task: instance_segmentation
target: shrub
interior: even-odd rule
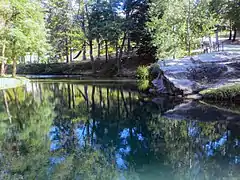
[[[149,68],[146,66],[139,66],[137,69],[136,73],[138,78],[141,79],[145,80],[148,79],[149,75]]]
[[[144,91],[148,89],[149,85],[149,80],[140,80],[137,82],[137,86],[139,90]]]

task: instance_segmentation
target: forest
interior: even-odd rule
[[[209,37],[213,36],[216,30],[226,32],[229,39],[235,42],[240,25],[240,2],[236,0],[126,0],[38,0],[1,0],[0,5],[0,45],[1,77],[5,73],[8,64],[12,65],[12,76],[16,76],[16,69],[17,65],[26,61],[26,55],[36,57],[38,63],[70,63],[90,60],[92,69],[92,73],[95,73],[98,65],[96,62],[101,59],[106,61],[113,59],[112,68],[115,68],[118,74],[121,74],[122,57],[126,56],[129,57],[137,55],[139,56],[148,54],[155,59],[165,59],[171,57],[176,58],[191,55],[192,51],[201,47],[201,39],[204,37]]]

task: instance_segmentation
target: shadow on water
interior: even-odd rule
[[[240,179],[240,174],[240,135],[239,131],[240,127],[238,108],[228,109],[207,103],[194,101],[181,101],[168,97],[160,97],[152,99],[141,96],[138,91],[133,90],[125,85],[110,83],[61,83],[49,82],[33,82],[22,88],[1,91],[0,108],[0,146],[1,150],[0,159],[0,179],[108,179],[139,179],[143,180],[156,179],[167,179],[171,180],[186,179],[192,180],[213,179]]]

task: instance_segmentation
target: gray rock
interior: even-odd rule
[[[237,64],[236,62],[240,62],[240,52],[217,52],[213,53],[203,54],[197,56],[187,57],[180,59],[166,60],[164,64],[160,61],[158,66],[162,71],[163,75],[167,80],[165,81],[170,81],[175,88],[183,90],[183,94],[190,94],[197,93],[202,90],[208,88],[217,87],[231,83],[239,79],[240,68],[234,67],[230,65],[234,63]],[[163,85],[162,80],[158,79],[158,80],[153,81],[154,86],[156,86],[159,92],[166,91],[170,91],[165,89],[164,89]]]

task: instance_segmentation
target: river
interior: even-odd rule
[[[79,81],[66,79],[63,83],[56,80],[33,81],[24,87],[13,89],[4,90],[0,92],[0,163],[1,167],[0,174],[0,179],[70,179],[127,180],[199,180],[240,179],[240,109],[237,105],[217,104],[208,103],[191,100],[181,100],[168,97],[151,98],[138,92],[134,82],[121,81],[117,82]]]

